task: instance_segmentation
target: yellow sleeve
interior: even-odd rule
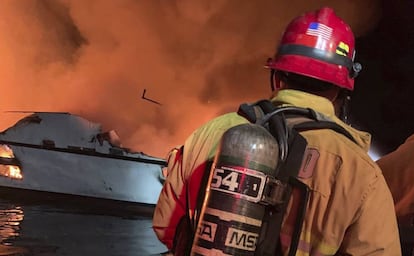
[[[207,162],[212,160],[216,149],[222,134],[229,128],[238,124],[245,123],[248,121],[235,113],[230,113],[213,119],[196,130],[187,138],[183,147],[178,151],[176,149],[171,152],[168,158],[168,165],[167,172],[168,174],[156,205],[153,217],[153,228],[159,240],[165,244],[167,248],[172,249],[174,245],[174,239],[176,235],[176,230],[181,220],[188,211],[192,211],[196,205],[195,201],[199,186],[195,182],[191,182],[192,179],[197,180],[196,176],[199,177],[204,170]]]
[[[377,163],[383,172],[384,177],[389,187],[394,199],[397,217],[400,219],[404,219],[408,215],[412,215],[414,212],[414,161],[414,135],[411,135],[407,140],[394,151],[378,159]]]
[[[167,173],[167,177],[165,181],[156,206],[154,211],[153,220],[153,228],[159,240],[166,245],[168,249],[172,249],[175,232],[175,227],[178,223],[178,222],[185,213],[185,196],[183,192],[184,182],[181,175],[182,171],[182,157],[183,147],[171,149],[168,158]]]

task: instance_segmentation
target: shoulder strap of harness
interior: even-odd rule
[[[281,107],[275,106],[268,100],[260,100],[251,104],[245,103],[241,104],[239,108],[237,113],[245,118],[252,123],[266,122],[268,120],[263,120],[267,115],[271,115],[275,111],[279,111],[284,112],[285,116],[288,120],[287,123],[289,123],[289,117],[300,117],[307,118],[303,121],[292,125],[292,129],[299,131],[311,130],[320,129],[330,129],[334,131],[343,135],[352,141],[356,143],[356,141],[352,135],[345,129],[343,127],[332,121],[322,117],[322,116],[313,110],[309,108],[291,107]]]

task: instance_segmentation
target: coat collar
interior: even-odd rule
[[[335,122],[347,130],[355,139],[358,145],[362,148],[367,152],[369,148],[371,141],[371,135],[367,132],[361,131],[354,128],[346,124],[339,119],[335,114],[334,107],[332,103],[327,99],[323,97],[301,91],[289,89],[284,89],[277,92],[277,93],[271,100],[273,103],[285,105],[291,105],[304,108],[311,108],[317,112],[321,113],[323,115],[328,119]]]

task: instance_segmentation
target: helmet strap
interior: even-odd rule
[[[343,89],[340,96],[342,99],[342,103],[340,107],[339,115],[338,116],[344,123],[349,124],[349,107],[351,99],[351,92],[348,90]]]
[[[281,87],[281,81],[286,82],[286,81],[284,77],[286,74],[280,71],[276,71],[275,69],[271,69],[270,76],[270,82],[272,91],[273,93],[276,89],[280,89]]]
[[[272,92],[275,91],[275,81],[274,83],[275,75],[275,71],[274,69],[270,69],[270,83]]]

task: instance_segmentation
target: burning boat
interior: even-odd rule
[[[0,133],[0,187],[73,195],[85,197],[145,204],[155,204],[162,187],[163,179],[162,170],[166,163],[164,159],[150,156],[140,152],[134,152],[121,146],[120,140],[115,131],[103,132],[100,124],[89,121],[81,117],[69,113],[43,112],[35,112],[18,121],[15,125]]]

